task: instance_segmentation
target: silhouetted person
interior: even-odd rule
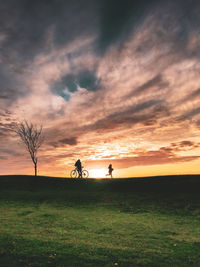
[[[112,164],[109,164],[108,168],[108,172],[107,176],[110,175],[112,177],[110,178],[114,178],[112,176],[112,171],[115,169],[112,168]]]
[[[82,167],[80,159],[78,159],[75,164],[76,167],[79,174],[79,177],[77,178],[82,178]]]

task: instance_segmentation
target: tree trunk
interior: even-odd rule
[[[35,171],[35,176],[37,176],[37,163],[38,162],[34,163]]]

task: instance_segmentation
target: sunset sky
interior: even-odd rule
[[[103,176],[110,162],[114,165],[113,177],[127,177],[169,174],[200,173],[200,27],[200,0],[164,0],[40,0],[7,0],[0,2],[0,147],[0,174],[34,174],[33,164],[28,153],[16,135],[11,130],[17,122],[25,120],[43,126],[45,141],[38,154],[39,158],[38,170],[40,175],[67,176],[78,158],[82,160],[84,167],[90,171],[91,176]]]

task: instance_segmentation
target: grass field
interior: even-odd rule
[[[62,179],[42,177],[22,176],[0,176],[0,266],[98,266],[181,266],[200,266],[200,176],[179,176],[130,179],[86,179]]]

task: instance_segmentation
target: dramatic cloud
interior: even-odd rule
[[[31,170],[24,147],[19,145],[17,137],[12,130],[18,121],[27,120],[43,126],[45,141],[40,151],[40,171],[45,174],[63,175],[72,168],[75,160],[80,158],[91,166],[105,165],[111,162],[126,173],[131,168],[139,165],[143,171],[155,165],[162,166],[170,163],[170,170],[181,164],[190,164],[199,163],[200,147],[200,91],[199,87],[200,81],[200,37],[199,33],[200,21],[199,11],[200,5],[198,0],[185,1],[133,0],[68,0],[37,0],[33,1],[21,0],[8,0],[0,2],[0,61],[1,65],[0,70],[0,159],[4,162],[3,173],[25,173]]]
[[[195,100],[199,95],[200,97],[200,88],[196,89],[198,90],[195,90],[187,95],[186,97],[181,100],[181,103],[183,103],[187,101],[190,101]]]
[[[70,138],[66,138],[59,140],[56,142],[49,142],[49,145],[54,147],[58,147],[64,145],[68,145],[73,146],[77,144],[77,139],[76,137],[72,137]]]

